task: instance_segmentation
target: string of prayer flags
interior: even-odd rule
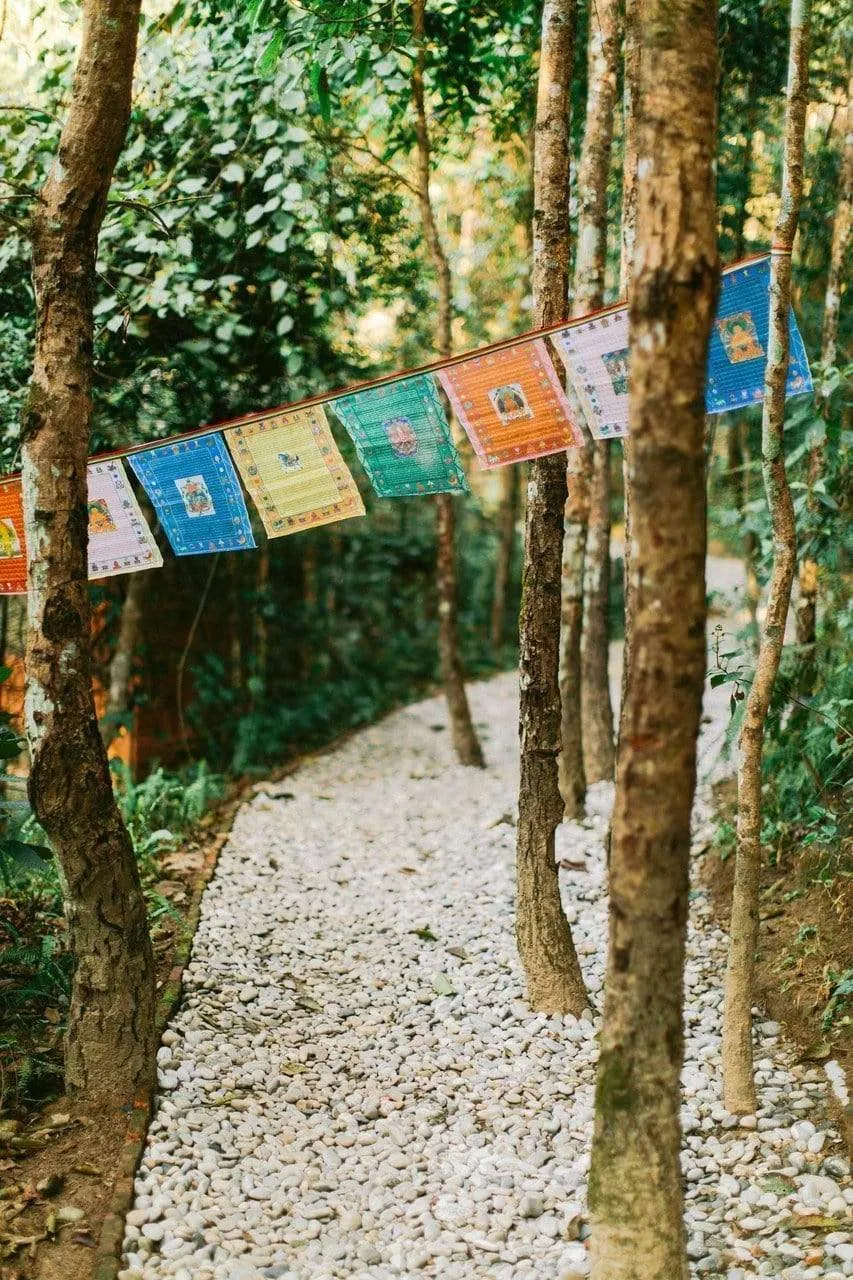
[[[554,346],[566,370],[568,379],[581,406],[592,436],[598,441],[624,437],[628,429],[628,310],[623,307],[562,330],[553,336]]]
[[[334,410],[353,440],[360,460],[379,497],[402,497],[444,492],[466,492],[468,488],[462,464],[452,440],[443,403],[432,377],[419,375],[401,382],[365,390],[334,401]]]
[[[163,566],[162,555],[131,488],[122,461],[113,460],[89,464],[87,472],[88,493],[89,577],[96,579]]]
[[[322,407],[278,413],[238,424],[225,432],[225,437],[237,468],[257,508],[268,537],[282,536],[301,530],[366,514],[362,498],[333,438]]]
[[[764,382],[769,343],[770,259],[765,258],[722,273],[719,301],[710,339],[706,388],[706,411],[710,414],[722,413],[760,401],[764,398]],[[813,392],[813,384],[804,346],[792,308],[789,313],[789,359],[786,390],[787,397]]]
[[[243,493],[221,435],[212,434],[174,442],[130,456],[129,460],[136,476],[147,492],[175,554],[179,556],[253,548],[255,544]]]
[[[27,587],[26,544],[24,526],[21,482],[17,480],[0,483],[0,595],[26,593]]]
[[[485,467],[489,468],[579,447],[584,443],[582,433],[572,420],[568,401],[548,355],[544,340],[537,339],[513,347],[477,356],[439,371],[438,376],[460,421]]]

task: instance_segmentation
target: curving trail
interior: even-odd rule
[[[443,705],[436,698],[396,713],[243,806],[206,897],[182,1007],[160,1050],[160,1096],[127,1225],[123,1279],[225,1280],[429,1277],[458,1280],[578,1277],[587,1274],[585,1188],[590,1144],[596,1020],[532,1016],[524,1005],[513,936],[516,679],[505,675],[470,689],[489,764],[485,772],[452,765]],[[687,980],[687,1062],[684,1073],[685,1172],[691,1269],[695,1277],[783,1276],[788,1280],[836,1280],[853,1274],[850,1172],[825,1113],[827,1085],[823,1071],[794,1065],[773,1023],[758,1027],[761,1109],[740,1124],[719,1103],[719,1031],[725,937],[712,925],[702,894],[694,892]],[[601,785],[593,790],[588,820],[560,831],[565,899],[590,991],[600,997],[607,923],[602,842],[611,790]],[[708,707],[703,766],[713,761],[724,723],[725,697],[712,696]],[[697,845],[707,841],[701,798],[697,808]]]

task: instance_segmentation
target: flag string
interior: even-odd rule
[[[481,347],[443,358],[409,369],[397,371],[256,412],[238,415],[231,418],[172,435],[106,450],[90,456],[89,463],[95,463],[116,460],[167,445],[216,434],[232,425],[262,420],[274,414],[306,409],[328,404],[359,392],[392,385],[420,375],[435,374],[471,360],[506,351],[539,338],[545,338],[624,309],[626,304],[624,299],[584,314],[526,331]],[[723,275],[749,264],[767,259],[769,254],[762,252],[741,259],[723,269]],[[19,479],[22,475],[19,470],[0,477],[4,482]]]

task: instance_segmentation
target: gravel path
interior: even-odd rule
[[[506,675],[471,689],[490,765],[483,773],[452,764],[442,702],[433,699],[390,716],[242,807],[207,894],[182,1007],[159,1052],[160,1096],[128,1221],[123,1279],[227,1280],[434,1277],[451,1280],[581,1277],[588,1271],[585,1193],[591,1131],[596,1019],[534,1017],[525,1006],[512,935],[516,741],[515,678]],[[827,1086],[823,1072],[794,1065],[773,1023],[758,1026],[760,1111],[739,1122],[721,1107],[719,1038],[725,938],[712,924],[702,893],[694,891],[689,948],[684,1118],[689,1250],[693,1275],[738,1280],[762,1274],[804,1280],[853,1276],[850,1173],[825,1114]],[[587,822],[564,826],[559,841],[565,900],[590,991],[597,1002],[602,991],[606,921],[602,843],[612,788],[594,788]],[[705,731],[705,766],[720,739],[725,700],[714,697]],[[696,844],[708,841],[701,801],[697,809]]]

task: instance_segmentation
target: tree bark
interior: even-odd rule
[[[105,713],[100,726],[104,747],[108,748],[116,737],[130,705],[130,680],[142,623],[142,602],[150,579],[148,573],[138,572],[129,576],[125,597],[123,602],[116,646],[110,663],[108,692]]]
[[[559,455],[532,460],[529,465],[524,533],[523,587],[519,626],[519,693],[520,773],[517,848],[517,939],[531,1005],[538,1011],[580,1014],[588,1001],[569,926],[562,909],[555,855],[555,832],[564,811],[558,783],[561,708],[558,678],[563,511],[566,496],[565,459]],[[567,313],[569,174],[569,114],[576,14],[576,0],[544,0],[535,133],[533,235],[534,323],[539,327],[563,319]]]
[[[585,778],[587,785],[612,779],[615,765],[614,721],[609,678],[610,511],[611,473],[611,442],[604,441],[593,444],[593,468],[590,489],[590,510],[587,540],[584,588],[584,615],[581,645],[581,711]]]
[[[582,597],[564,631],[564,663],[572,678],[565,685],[575,695],[570,709],[563,694],[563,753],[566,757],[566,722],[574,718],[580,726],[572,776],[580,766],[582,784],[612,777],[614,760],[613,717],[608,673],[610,534],[610,444],[598,440],[581,452],[586,491],[586,518],[583,525],[572,520],[569,500],[566,510],[566,543],[583,543],[582,580],[570,580],[567,595]],[[607,188],[610,170],[616,92],[621,0],[602,0],[590,9],[587,107],[578,183],[579,205],[578,242],[574,279],[575,314],[587,313],[603,305],[607,241]],[[570,499],[573,486],[571,453],[567,477]],[[572,561],[572,548],[565,560]],[[585,496],[578,492],[579,505]]]
[[[490,636],[492,653],[496,662],[501,658],[505,636],[508,593],[511,579],[512,561],[515,544],[515,533],[518,510],[519,473],[518,466],[509,466],[503,469],[501,498],[498,514],[498,543],[495,567],[494,592],[492,604]]]
[[[483,753],[472,719],[468,702],[459,640],[458,621],[454,498],[449,493],[435,496],[437,541],[437,578],[440,670],[448,710],[453,746],[460,764],[481,768],[484,764]],[[424,70],[425,0],[413,0],[412,18],[417,54],[411,77],[412,95],[415,111],[416,149],[416,182],[423,232],[429,256],[436,274],[438,301],[436,321],[436,345],[439,357],[452,354],[452,283],[450,265],[437,227],[429,189],[431,170],[431,144],[425,103]]]
[[[644,51],[636,88],[637,147],[637,224],[630,312],[630,467],[634,601],[632,667],[618,750],[617,781],[610,855],[609,943],[589,1194],[592,1228],[593,1280],[686,1280],[680,1141],[680,1075],[683,1055],[682,992],[687,912],[690,827],[705,665],[705,520],[704,391],[707,348],[718,280],[714,184],[716,47],[715,0],[647,0],[637,8],[634,37]]]
[[[821,363],[824,373],[836,365],[840,307],[848,254],[853,196],[853,77],[848,84],[847,100],[842,114],[844,139],[844,146],[833,226],[822,330]],[[819,586],[819,565],[813,558],[805,557],[799,566],[799,597],[796,609],[796,638],[802,652],[801,661],[804,674],[803,684],[812,685],[816,644],[817,601]],[[810,451],[808,463],[809,500],[813,509],[818,505],[813,491],[823,475],[825,443],[814,444]],[[829,398],[822,386],[818,393],[818,403],[824,415],[828,412]]]
[[[751,1114],[756,1106],[752,1049],[752,1011],[756,949],[758,944],[761,832],[762,755],[766,717],[780,663],[796,561],[796,530],[792,499],[786,473],[783,433],[789,348],[789,316],[791,285],[791,256],[802,198],[804,138],[808,85],[809,0],[792,0],[784,150],[782,197],[775,232],[770,285],[770,327],[762,420],[762,471],[773,533],[773,558],[767,607],[753,681],[748,695],[740,741],[736,854],[729,951],[725,983],[723,1038],[723,1093],[725,1106],[732,1113]]]
[[[113,169],[124,141],[129,115],[139,16],[139,0],[84,0],[82,37],[70,103],[56,158],[43,187],[32,218],[33,274],[37,313],[33,377],[23,419],[23,495],[29,554],[26,721],[32,761],[29,788],[34,811],[52,842],[62,870],[67,920],[76,963],[67,1037],[66,1085],[82,1106],[99,1107],[128,1102],[152,1074],[154,1034],[154,969],[144,903],[132,847],[114,798],[105,750],[98,731],[90,677],[90,608],[87,577],[87,455],[90,435],[95,258]]]

